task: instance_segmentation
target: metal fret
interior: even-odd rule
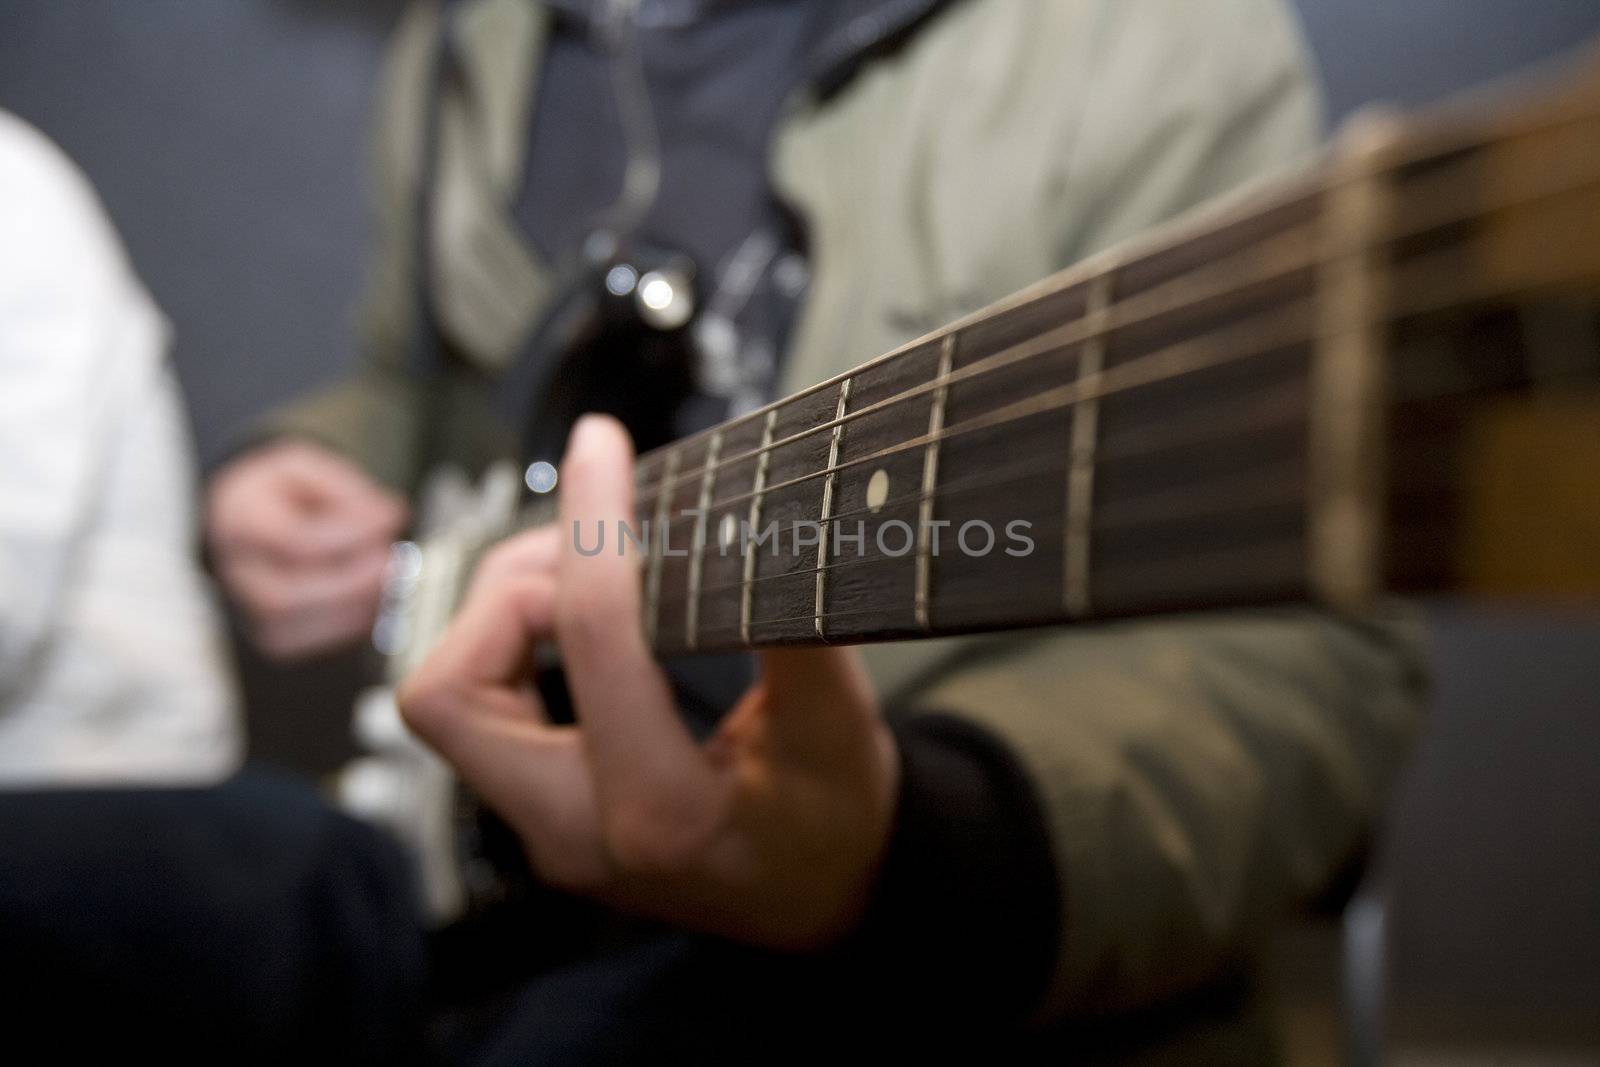
[[[940,436],[943,430],[948,396],[948,379],[953,367],[954,350],[957,342],[957,332],[951,331],[945,335],[942,341],[929,418],[928,444],[925,450],[918,525],[914,605],[915,623],[925,631],[930,630],[929,601],[931,589],[932,527],[940,448]]]
[[[674,490],[674,481],[681,457],[678,448],[674,447],[666,453],[663,472],[659,485],[655,510],[649,535],[649,549],[644,618],[647,643],[653,644],[658,633],[658,618],[661,578],[667,541],[667,527]]]
[[[697,647],[700,590],[702,578],[703,558],[707,537],[708,517],[724,433],[719,429],[713,435],[708,444],[698,503],[698,513],[689,565],[686,611],[686,647],[692,651]]]
[[[832,433],[823,487],[821,511],[819,523],[821,532],[817,552],[814,604],[814,625],[816,636],[824,638],[824,621],[827,569],[827,547],[831,533],[830,522],[837,480],[837,466],[843,430],[842,420],[845,416],[853,378],[845,378],[841,383]]]
[[[761,513],[770,461],[770,452],[778,409],[772,407],[766,414],[753,483],[750,507],[748,532],[753,535],[759,528]],[[741,589],[740,624],[741,642],[751,644],[751,623],[756,554],[748,543],[741,543],[741,549],[744,553]]]
[[[1385,492],[1383,445],[1386,266],[1376,241],[1389,225],[1394,190],[1387,166],[1398,136],[1393,120],[1374,114],[1345,128],[1340,180],[1332,182],[1324,213],[1323,265],[1318,277],[1319,333],[1311,369],[1309,536],[1309,575],[1312,591],[1329,604],[1356,611],[1367,605],[1382,584],[1381,542]]]
[[[1063,605],[1068,617],[1085,617],[1091,612],[1090,577],[1095,461],[1098,432],[1098,388],[1104,369],[1108,333],[1106,326],[1114,301],[1116,269],[1113,265],[1089,282],[1084,320],[1090,334],[1080,348],[1076,379],[1080,400],[1073,406],[1064,523],[1063,558]]]

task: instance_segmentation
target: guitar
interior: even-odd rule
[[[1350,124],[1324,157],[1296,177],[1234,198],[1076,266],[851,371],[638,459],[638,530],[646,545],[643,626],[659,656],[784,645],[895,640],[1243,605],[1304,601],[1359,612],[1383,595],[1431,593],[1600,600],[1600,403],[1593,389],[1600,364],[1600,62],[1553,83],[1467,99],[1410,117],[1372,113]],[[389,696],[376,692],[359,709],[358,733],[371,754],[346,771],[340,790],[350,808],[391,825],[417,852],[430,913],[446,920],[492,889],[493,873],[462,859],[460,830],[472,822],[447,767],[406,734]],[[396,546],[378,638],[395,680],[420,661],[449,620],[477,557],[491,544],[552,514],[548,497],[520,505],[521,471],[493,471],[477,503],[427,541]]]

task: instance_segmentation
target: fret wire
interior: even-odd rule
[[[826,465],[821,504],[821,524],[826,525],[829,521],[837,479],[837,465],[844,427],[842,421],[846,413],[853,378],[846,377],[841,383],[836,409],[835,422]],[[823,625],[826,589],[826,554],[827,536],[819,537],[817,549],[818,557],[814,595],[815,630],[818,639],[825,639]]]
[[[1098,400],[1091,397],[1072,407],[1067,483],[1065,497],[1063,556],[1063,607],[1069,617],[1081,617],[1089,613],[1091,519],[1095,462],[1094,450],[1098,432]],[[1077,381],[1080,390],[1091,393],[1100,382],[1105,363],[1107,337],[1103,332],[1085,342],[1080,350]],[[1085,319],[1096,324],[1105,317],[1114,300],[1115,266],[1095,278],[1088,293]]]
[[[930,410],[928,435],[930,439],[924,454],[924,465],[920,495],[918,539],[914,592],[914,615],[917,625],[925,630],[931,629],[929,614],[932,562],[931,541],[935,488],[937,481],[941,434],[944,427],[949,383],[958,333],[953,331],[946,334],[941,343],[939,361],[934,380],[938,385],[933,394]]]
[[[717,471],[716,462],[724,437],[719,430],[710,437],[698,503],[698,514],[692,545],[692,553],[689,563],[688,592],[685,621],[686,645],[692,651],[696,647],[700,593],[709,508]]]
[[[670,508],[672,493],[667,491],[658,494],[655,518],[648,539],[650,546],[646,592],[645,631],[647,643],[653,643],[658,632],[659,600],[661,578],[667,541],[667,515]],[[665,479],[669,485],[681,460],[681,452],[676,447],[667,453],[665,464]]]
[[[749,516],[749,528],[752,532],[759,529],[762,504],[771,452],[768,448],[774,431],[778,408],[768,409],[763,430],[763,447],[760,452],[754,477],[754,491],[751,497]],[[740,628],[743,640],[748,644],[750,639],[750,621],[752,613],[753,583],[757,553],[746,553],[743,562],[743,577],[740,614]]]
[[[1081,318],[956,371],[946,383],[930,382],[884,399],[847,416],[845,422],[875,414],[884,409],[927,393],[938,386],[982,376],[1020,361],[1087,339],[1089,335],[1070,332],[1081,330]],[[1600,172],[1592,172],[1568,181],[1552,182],[1531,193],[1521,193],[1487,205],[1481,205],[1457,217],[1431,219],[1427,226],[1401,227],[1396,232],[1379,235],[1373,243],[1384,244],[1459,223],[1475,221],[1499,212],[1582,191],[1600,182]],[[1242,283],[1226,286],[1195,301],[1170,305],[1125,321],[1117,317],[1118,305],[1112,305],[1110,331],[1137,325],[1159,316],[1185,310],[1211,300],[1289,276],[1300,271],[1325,266],[1322,255],[1315,255],[1303,262],[1296,261],[1275,272],[1246,277]],[[1239,277],[1237,264],[1227,257],[1128,299],[1141,300],[1170,285],[1191,281],[1191,275],[1207,270]],[[925,338],[865,364],[850,373],[855,376],[892,359],[903,358],[927,342]],[[830,421],[816,425],[765,446],[773,449],[785,447],[813,434],[833,428],[834,422]],[[838,381],[837,377],[779,401],[766,410],[774,411],[813,394],[818,390]],[[1292,235],[1297,244],[1309,227],[1297,227],[1235,254],[1240,259],[1274,240]],[[719,462],[724,466],[741,462],[756,456],[760,448],[724,458]],[[994,313],[996,317],[1027,305],[1015,305]],[[724,424],[725,428],[740,424],[747,416]],[[653,461],[656,452],[640,458],[642,462]],[[1052,341],[1050,346],[1037,348],[1038,341]],[[1068,284],[1052,292],[1064,292]],[[947,328],[946,334],[961,324]],[[999,357],[1010,357],[998,363]]]

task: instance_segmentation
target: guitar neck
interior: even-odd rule
[[[1228,605],[1308,600],[1359,609],[1384,590],[1447,586],[1456,575],[1443,500],[1460,491],[1461,470],[1421,470],[1453,450],[1438,430],[1473,405],[1526,383],[1525,353],[1512,343],[1491,354],[1470,351],[1485,321],[1545,296],[1591,300],[1600,270],[1600,112],[1592,78],[1576,86],[1489,108],[1355,128],[1320,165],[1300,178],[1091,261],[850,372],[744,417],[640,458],[638,530],[651,529],[645,576],[645,628],[660,654],[780,645],[887,640]]]

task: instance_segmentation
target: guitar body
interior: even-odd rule
[[[506,535],[516,515],[522,480],[514,465],[492,467],[476,485],[458,470],[446,468],[432,475],[421,497],[415,540],[392,546],[373,642],[386,659],[385,680],[360,694],[353,716],[353,733],[361,754],[340,770],[333,788],[341,809],[389,830],[414,858],[416,880],[427,917],[439,923],[450,922],[500,892],[502,862],[490,858],[483,841],[498,834],[481,828],[481,808],[463,790],[450,767],[410,733],[402,720],[395,699],[396,685],[423,657],[446,625],[483,546]]]

